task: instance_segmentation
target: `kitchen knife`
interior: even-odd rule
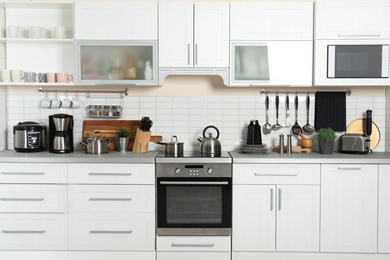
[[[290,126],[290,121],[289,106],[289,97],[287,94],[285,100],[286,115],[285,122],[286,126]]]
[[[368,139],[368,147],[371,147],[371,142],[372,126],[372,110],[366,110],[366,133],[365,133],[368,137],[369,141]],[[370,148],[370,152],[372,151]]]

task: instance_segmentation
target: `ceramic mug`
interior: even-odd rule
[[[35,26],[31,26],[30,29],[30,37],[33,38],[46,38],[46,29],[42,27]]]
[[[46,73],[38,73],[38,82],[43,83],[49,82],[47,81],[47,77]]]
[[[25,72],[24,72],[21,70],[11,70],[11,76],[12,82],[21,82],[25,77]]]
[[[56,96],[52,98],[51,103],[51,108],[60,108],[62,104],[62,102],[60,98],[56,95]]]
[[[80,108],[82,106],[82,102],[78,96],[77,96],[73,98],[73,101],[72,108]]]
[[[64,27],[57,26],[59,27],[54,27],[53,30],[53,34],[54,38],[59,39],[65,39],[66,37],[66,28]]]
[[[7,69],[1,71],[2,81],[5,82],[11,82],[11,75],[10,70],[5,70]]]
[[[40,105],[42,109],[43,108],[51,108],[52,101],[49,97],[45,96],[41,101]]]
[[[34,83],[38,81],[37,76],[38,75],[34,72],[25,72],[25,74],[24,81],[27,82]]]
[[[48,72],[50,73],[46,73],[46,78],[48,83],[55,83],[56,81],[56,73],[52,72]]]
[[[71,98],[68,96],[66,96],[62,101],[62,108],[72,108],[73,103]]]
[[[56,74],[56,81],[59,83],[68,83],[72,81],[73,80],[73,76],[65,72],[59,72],[57,73]]]

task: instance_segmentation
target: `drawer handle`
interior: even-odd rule
[[[261,173],[254,173],[254,176],[273,177],[280,177],[278,176],[287,177],[291,177],[298,176],[298,173],[294,173],[288,174],[289,173],[281,174],[277,174]]]
[[[171,247],[214,247],[215,245],[214,243],[206,244],[180,244],[172,243]]]
[[[338,34],[338,37],[379,37],[382,35],[380,34]]]
[[[5,201],[42,201],[45,199],[43,198],[0,198],[0,200]]]
[[[131,173],[95,173],[91,172],[93,173],[89,173],[89,175],[96,176],[130,176],[133,174]]]
[[[42,234],[46,232],[45,230],[2,230],[2,233],[7,234]]]
[[[359,167],[338,167],[338,170],[360,170],[363,168]]]
[[[108,231],[94,230],[90,230],[89,233],[94,234],[131,234],[132,232],[132,230],[126,231],[114,231],[106,230]]]
[[[1,172],[1,174],[6,175],[43,175],[46,173],[44,172]]]
[[[133,199],[131,198],[89,198],[90,201],[130,201]]]

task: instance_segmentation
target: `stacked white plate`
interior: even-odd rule
[[[271,149],[267,148],[267,146],[266,144],[256,145],[252,145],[244,144],[240,146],[239,151],[241,153],[267,153],[271,152]]]

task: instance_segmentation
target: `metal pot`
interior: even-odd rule
[[[182,142],[178,142],[177,140],[177,136],[172,136],[171,138],[171,142],[155,142],[159,144],[165,145],[165,157],[183,157],[184,145],[184,143]]]
[[[95,136],[90,137],[85,141],[84,141],[79,144],[82,144],[85,152],[87,154],[104,154],[109,152],[108,148],[112,142],[108,139],[107,139],[103,136],[97,136],[93,135]],[[93,134],[97,133],[101,133],[99,132],[96,132]]]
[[[211,157],[216,156],[220,156],[221,154],[221,144],[219,140],[218,139],[220,134],[218,128],[214,126],[210,125],[205,128],[203,132],[203,138],[199,136],[197,141],[201,142],[200,149],[200,153],[205,156],[209,156]],[[211,134],[210,132],[208,137],[206,137],[206,131],[211,128],[212,128],[216,130],[217,134],[216,138],[212,136],[212,132]]]

